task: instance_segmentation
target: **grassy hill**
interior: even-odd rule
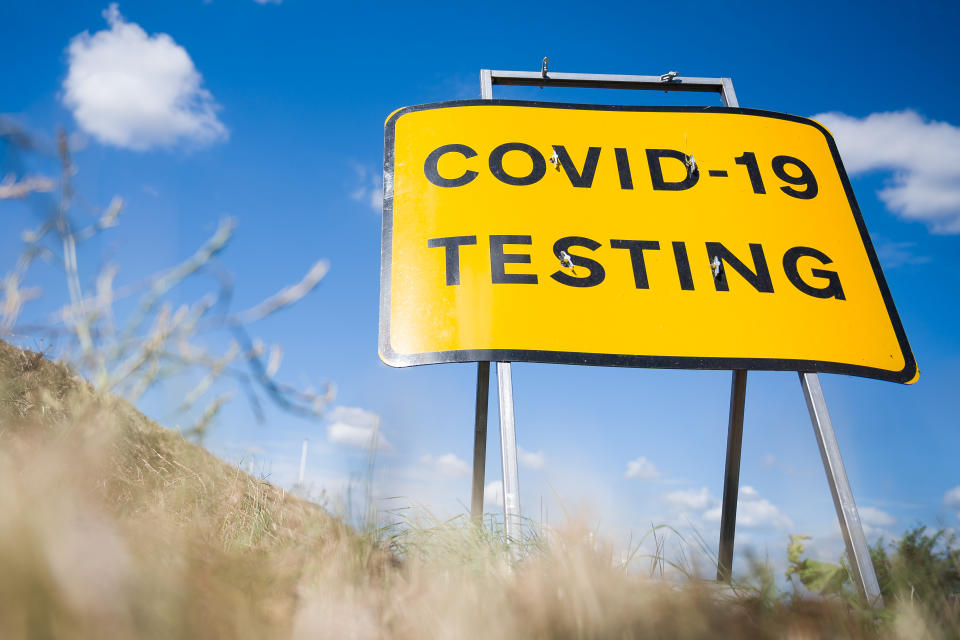
[[[880,618],[837,600],[812,600],[774,595],[762,579],[752,588],[719,591],[698,579],[681,585],[640,578],[613,561],[613,552],[576,524],[537,540],[523,553],[505,548],[497,536],[459,519],[451,523],[422,521],[357,533],[320,508],[239,470],[146,418],[128,403],[98,394],[65,367],[0,341],[0,638],[411,638],[932,638],[957,636],[946,619],[934,623],[909,602],[898,601]]]
[[[97,394],[65,367],[0,341],[0,606],[0,638],[52,637],[235,638],[287,637],[291,632],[299,581],[312,563],[350,543],[351,531],[315,505],[302,501],[212,456],[207,451],[149,420],[126,402]]]

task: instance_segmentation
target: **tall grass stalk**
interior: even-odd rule
[[[13,166],[36,164],[59,169],[59,177],[7,175],[0,184],[0,209],[7,200],[27,200],[43,218],[38,227],[22,232],[23,251],[0,281],[0,337],[24,344],[46,343],[45,349],[86,376],[98,389],[137,401],[154,386],[181,380],[192,390],[167,418],[188,423],[184,432],[201,439],[229,399],[238,393],[246,396],[257,418],[263,418],[263,400],[271,401],[284,410],[307,416],[319,416],[332,399],[336,388],[325,383],[319,391],[294,387],[276,379],[283,354],[279,345],[267,346],[250,335],[250,325],[294,305],[316,288],[330,267],[323,259],[313,264],[299,282],[283,288],[246,310],[232,311],[233,282],[217,268],[217,257],[228,248],[237,226],[232,218],[223,218],[212,235],[190,256],[170,268],[161,268],[141,280],[117,284],[123,273],[118,265],[106,263],[92,277],[81,261],[97,262],[99,257],[83,252],[92,240],[104,237],[116,226],[125,208],[123,199],[115,196],[104,209],[79,205],[73,182],[77,172],[67,134],[60,130],[53,149],[0,116],[0,137]],[[41,287],[28,285],[40,260],[59,268],[64,289],[45,298],[56,310],[45,316],[35,311],[30,322],[21,321],[26,306],[38,308],[45,296]],[[209,292],[191,303],[177,303],[188,283],[206,278],[211,285]],[[133,301],[132,312],[117,318],[117,304]]]

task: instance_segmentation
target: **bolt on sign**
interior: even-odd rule
[[[485,360],[700,369],[740,369],[833,372],[909,383],[918,379],[917,367],[832,137],[819,123],[795,116],[745,108],[662,108],[472,100],[403,107],[386,121],[379,352],[383,361],[394,366]]]

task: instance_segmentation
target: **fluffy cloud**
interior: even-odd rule
[[[351,424],[373,428],[379,424],[380,418],[378,414],[361,408],[342,406],[336,406],[327,413],[328,419],[333,422],[345,422]]]
[[[834,112],[818,114],[812,117],[831,130],[837,142],[846,169],[852,174],[881,170],[894,172],[888,185],[877,194],[888,208],[907,219],[926,222],[933,232],[949,234],[960,233],[960,128],[945,122],[929,121],[910,109],[896,112],[875,113],[861,119]]]
[[[543,451],[531,452],[524,450],[521,446],[518,449],[518,460],[519,464],[528,468],[535,470],[542,470],[545,466],[545,455]]]
[[[471,468],[469,464],[452,453],[448,453],[437,457],[428,454],[421,457],[420,462],[429,467],[441,476],[448,477],[457,477],[469,475],[471,472]]]
[[[664,495],[663,499],[672,510],[681,511],[701,511],[710,507],[718,503],[716,499],[705,486],[697,490],[686,490],[671,492]]]
[[[948,507],[960,510],[960,485],[959,485],[947,491],[944,496],[944,504]]]
[[[739,492],[737,508],[737,526],[745,528],[764,528],[787,529],[793,527],[793,522],[768,500],[762,498],[752,486],[742,486]],[[689,517],[698,517],[705,523],[720,523],[722,512],[721,501],[705,487],[695,490],[686,490],[667,493],[662,498],[674,515],[683,515]]]
[[[327,428],[328,440],[333,443],[358,448],[369,448],[374,447],[380,450],[389,450],[393,447],[379,431],[380,418],[377,414],[360,408],[338,406],[331,410],[328,416],[330,423]]]
[[[502,481],[494,481],[487,484],[484,489],[484,504],[488,507],[503,507],[503,488]]]
[[[774,504],[756,494],[749,496],[742,491],[738,501],[737,524],[746,527],[772,527],[780,529],[789,529],[794,527],[793,521],[779,510]]]
[[[750,528],[757,527],[762,527],[782,529],[788,529],[794,526],[792,520],[786,516],[771,502],[761,497],[753,487],[743,486],[739,491],[736,520],[738,526]],[[703,514],[703,518],[707,521],[720,522],[722,513],[722,507],[718,504]]]
[[[203,145],[227,138],[227,130],[217,117],[218,106],[209,91],[202,87],[202,78],[185,49],[166,34],[148,35],[139,25],[125,21],[115,2],[102,12],[110,28],[95,33],[83,32],[72,39],[67,49],[69,69],[63,85],[63,101],[71,110],[80,128],[102,143],[137,150],[171,146],[181,142]]]
[[[624,477],[629,478],[652,479],[659,477],[661,474],[656,468],[654,464],[644,457],[641,456],[634,460],[628,462],[626,471]]]
[[[377,449],[388,449],[392,448],[390,444],[385,437],[378,433],[373,429],[365,427],[361,427],[340,422],[336,422],[328,426],[327,431],[329,441],[338,444],[359,448],[370,448],[375,441]]]
[[[860,506],[858,509],[861,521],[865,525],[869,525],[875,527],[885,527],[895,525],[896,519],[888,513],[877,508]]]

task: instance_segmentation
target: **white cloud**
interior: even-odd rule
[[[878,170],[893,171],[889,184],[877,194],[888,208],[905,218],[926,222],[934,233],[960,234],[960,128],[945,122],[929,121],[910,109],[896,112],[875,113],[861,119],[834,112],[818,114],[812,117],[826,126],[834,134],[845,168],[852,174]]]
[[[518,447],[518,460],[519,464],[528,468],[535,470],[542,470],[545,466],[546,459],[543,451],[531,452],[527,451],[522,447]]]
[[[771,468],[775,466],[777,461],[776,456],[773,454],[768,453],[763,456],[761,460],[761,464],[766,468]]]
[[[738,497],[736,520],[738,528],[776,529],[781,530],[793,528],[794,524],[791,519],[782,513],[779,508],[763,497],[752,486],[741,486]],[[695,521],[699,520],[702,525],[720,524],[722,513],[722,501],[712,494],[706,486],[702,488],[670,492],[660,498],[666,503],[672,516]],[[742,539],[738,532],[738,540]]]
[[[916,252],[916,243],[912,242],[894,242],[875,237],[874,240],[877,256],[884,267],[890,269],[909,264],[923,264],[928,263],[932,260],[929,256],[919,255]]]
[[[739,491],[736,520],[738,526],[749,527],[771,527],[781,529],[788,529],[794,526],[792,520],[786,516],[771,502],[761,497],[757,491],[751,486],[742,486]],[[722,513],[722,507],[718,504],[703,514],[704,521],[720,522]]]
[[[392,448],[390,444],[385,437],[370,428],[351,425],[344,423],[338,422],[330,425],[327,427],[328,438],[330,442],[358,448],[369,448],[376,441],[376,449],[388,449]]]
[[[253,0],[258,4],[264,5],[269,4],[281,4],[282,0]]]
[[[143,150],[159,146],[168,147],[180,142],[207,144],[227,138],[227,130],[215,114],[219,108],[209,91],[202,87],[202,78],[185,49],[164,33],[149,35],[137,24],[124,21],[115,2],[102,13],[111,28],[92,34],[86,31],[72,38],[67,50],[69,67],[63,86],[63,100],[81,128],[102,143],[130,149]]]
[[[365,204],[379,214],[382,210],[383,195],[382,180],[382,175],[378,172],[369,170],[365,165],[353,164],[353,168],[360,184],[355,190],[350,193],[350,198],[354,200]]]
[[[343,422],[358,426],[374,428],[379,424],[380,418],[376,413],[361,408],[342,406],[336,406],[328,412],[327,417],[331,422]]]
[[[421,457],[420,462],[429,467],[441,476],[448,477],[457,477],[469,475],[471,472],[471,466],[465,461],[461,459],[452,453],[447,453],[435,458],[434,456],[428,454]]]
[[[892,515],[882,510],[872,507],[862,506],[857,508],[863,524],[875,527],[885,527],[895,525],[896,520]]]
[[[960,485],[959,485],[947,491],[944,496],[944,502],[946,506],[960,510]]]
[[[683,511],[701,511],[717,503],[717,500],[705,486],[697,490],[685,490],[670,492],[663,496],[663,500],[673,509]]]
[[[360,408],[338,406],[331,410],[328,417],[331,423],[327,428],[328,440],[333,443],[352,447],[363,448],[374,447],[379,450],[391,450],[392,446],[379,430],[380,419],[377,414]]]
[[[766,499],[758,498],[759,499],[738,501],[737,518],[737,523],[745,527],[753,527],[772,526],[778,528],[793,528],[793,522],[774,505]],[[717,521],[721,520],[718,516]]]
[[[503,508],[503,488],[502,481],[494,481],[487,484],[484,489],[484,502],[485,506]]]
[[[623,477],[628,478],[653,479],[661,476],[660,472],[656,469],[655,465],[646,458],[641,456],[634,460],[628,462],[626,471]]]

